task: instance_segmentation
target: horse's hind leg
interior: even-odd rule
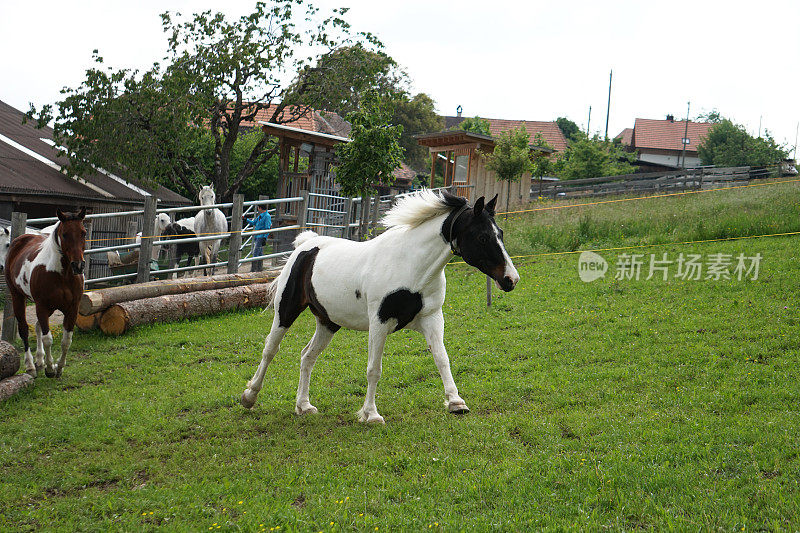
[[[317,409],[309,402],[309,390],[310,376],[314,365],[319,355],[329,344],[335,333],[317,319],[316,329],[313,337],[301,352],[300,375],[296,399],[296,405],[295,412],[299,415],[311,413],[316,413]]]
[[[386,341],[389,331],[385,324],[378,322],[377,319],[370,323],[368,349],[367,382],[368,380],[367,390],[363,407],[357,413],[360,422],[384,424],[384,419],[378,412],[376,407],[375,400],[377,388],[377,384],[380,378],[382,370],[382,356]]]
[[[12,304],[13,310],[17,323],[19,335],[23,343],[23,347],[25,352],[25,358],[26,372],[35,378],[37,375],[37,368],[30,350],[29,341],[29,329],[26,317],[25,295],[16,290],[11,289]]]
[[[255,403],[258,394],[261,389],[265,373],[268,366],[279,349],[280,343],[288,328],[279,326],[279,321],[278,314],[276,313],[271,330],[266,339],[264,348],[262,354],[262,359],[253,377],[248,383],[246,388],[241,397],[241,404],[246,408],[251,409]]]
[[[49,328],[49,318],[51,313],[42,306],[37,304],[36,307],[37,323],[36,327],[37,337],[37,366],[40,371],[42,363],[44,357],[45,375],[50,378],[54,377],[56,372],[53,366],[53,361],[51,351],[53,340],[52,333]]]

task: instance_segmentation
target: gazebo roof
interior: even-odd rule
[[[491,136],[460,130],[447,130],[439,132],[414,136],[420,145],[429,147],[432,152],[438,152],[447,151],[455,149],[474,148],[484,150],[493,149],[495,145],[495,139]],[[529,145],[530,149],[546,153],[551,153],[556,150],[533,145]]]
[[[324,133],[316,132],[299,128],[278,124],[260,121],[262,129],[265,133],[279,137],[283,137],[299,141],[312,143],[316,145],[333,146],[342,142],[350,142],[349,138]]]

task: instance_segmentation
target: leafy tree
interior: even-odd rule
[[[490,123],[485,119],[475,116],[477,117],[466,117],[455,129],[461,130],[484,135],[491,136]]]
[[[556,119],[556,123],[568,141],[573,141],[578,140],[582,132],[576,123],[565,117],[559,117]]]
[[[712,109],[711,111],[704,113],[699,114],[696,119],[697,122],[710,123],[714,123],[716,124],[722,122],[723,118],[720,113],[717,109]]]
[[[435,112],[435,103],[431,97],[424,93],[420,93],[410,98],[406,92],[394,97],[392,102],[394,111],[390,123],[402,126],[403,132],[400,138],[400,145],[405,151],[405,161],[410,167],[419,172],[430,168],[430,158],[427,148],[419,145],[414,136],[443,130],[443,119]]]
[[[486,168],[494,172],[499,179],[507,182],[506,212],[509,210],[510,192],[510,186],[513,181],[517,181],[524,173],[533,171],[534,166],[531,160],[529,144],[530,134],[521,126],[517,129],[512,129],[502,133],[496,138],[493,153],[487,155]]]
[[[234,170],[232,164],[241,126],[253,120],[259,112],[267,111],[270,122],[289,123],[313,108],[324,109],[330,102],[326,95],[339,99],[360,79],[374,72],[355,62],[370,47],[380,50],[380,43],[369,33],[351,35],[349,24],[342,19],[347,9],[334,9],[327,18],[318,18],[318,9],[302,0],[274,0],[269,3],[257,2],[253,12],[234,20],[209,10],[186,18],[166,12],[161,17],[168,44],[164,66],[157,64],[145,72],[105,69],[102,57],[95,53],[95,65],[78,88],[62,90],[63,98],[57,105],[29,111],[41,125],[53,120],[55,140],[69,160],[65,172],[81,175],[95,166],[150,182],[158,181],[196,194],[198,182],[211,182],[221,199],[227,200],[278,151],[265,135],[253,143],[243,163]],[[312,68],[305,58],[298,57],[297,50],[309,48],[328,50]],[[197,150],[204,145],[209,132],[213,140],[210,160]],[[290,84],[283,82],[293,72],[298,74]]]
[[[552,154],[549,150],[553,148],[549,145],[540,132],[537,131],[533,144],[536,147],[548,149],[548,151],[543,150],[533,150],[531,160],[532,160],[531,175],[534,179],[538,179],[540,192],[543,177],[553,172],[555,165]]]
[[[764,166],[777,163],[788,156],[788,151],[774,140],[767,131],[763,137],[755,138],[746,132],[744,127],[734,123],[728,119],[724,119],[710,128],[706,137],[698,147],[698,154],[703,165],[728,166]]]
[[[628,152],[617,142],[602,140],[596,135],[590,139],[584,134],[580,134],[575,141],[570,144],[565,153],[556,164],[557,173],[563,179],[578,179],[609,176],[632,173],[635,169],[632,164],[636,157],[635,153]]]
[[[371,191],[379,184],[391,184],[394,179],[392,172],[400,166],[403,156],[403,150],[399,143],[403,127],[388,125],[392,112],[389,104],[384,100],[380,99],[375,91],[368,91],[362,96],[359,109],[348,114],[347,119],[351,124],[350,142],[340,144],[335,147],[339,161],[333,169],[343,194],[350,196],[360,196],[362,208],[361,232],[362,239],[366,232],[365,206]]]

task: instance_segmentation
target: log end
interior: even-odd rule
[[[14,375],[18,372],[20,365],[20,355],[14,346],[5,341],[0,341],[0,379],[6,378]]]
[[[99,312],[88,315],[84,315],[79,312],[76,319],[76,326],[82,331],[89,331],[98,328],[100,323],[100,319],[103,314]]]
[[[129,318],[126,311],[120,305],[113,305],[106,310],[102,315],[100,319],[100,328],[103,333],[117,336],[123,334],[129,327]]]
[[[9,398],[21,390],[34,384],[34,378],[28,374],[19,374],[0,380],[0,401]]]

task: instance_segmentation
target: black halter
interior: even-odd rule
[[[452,217],[448,233],[449,236],[448,241],[451,247],[451,251],[454,255],[461,256],[461,254],[453,234],[454,227],[457,220],[469,207],[468,203],[465,203]]]

